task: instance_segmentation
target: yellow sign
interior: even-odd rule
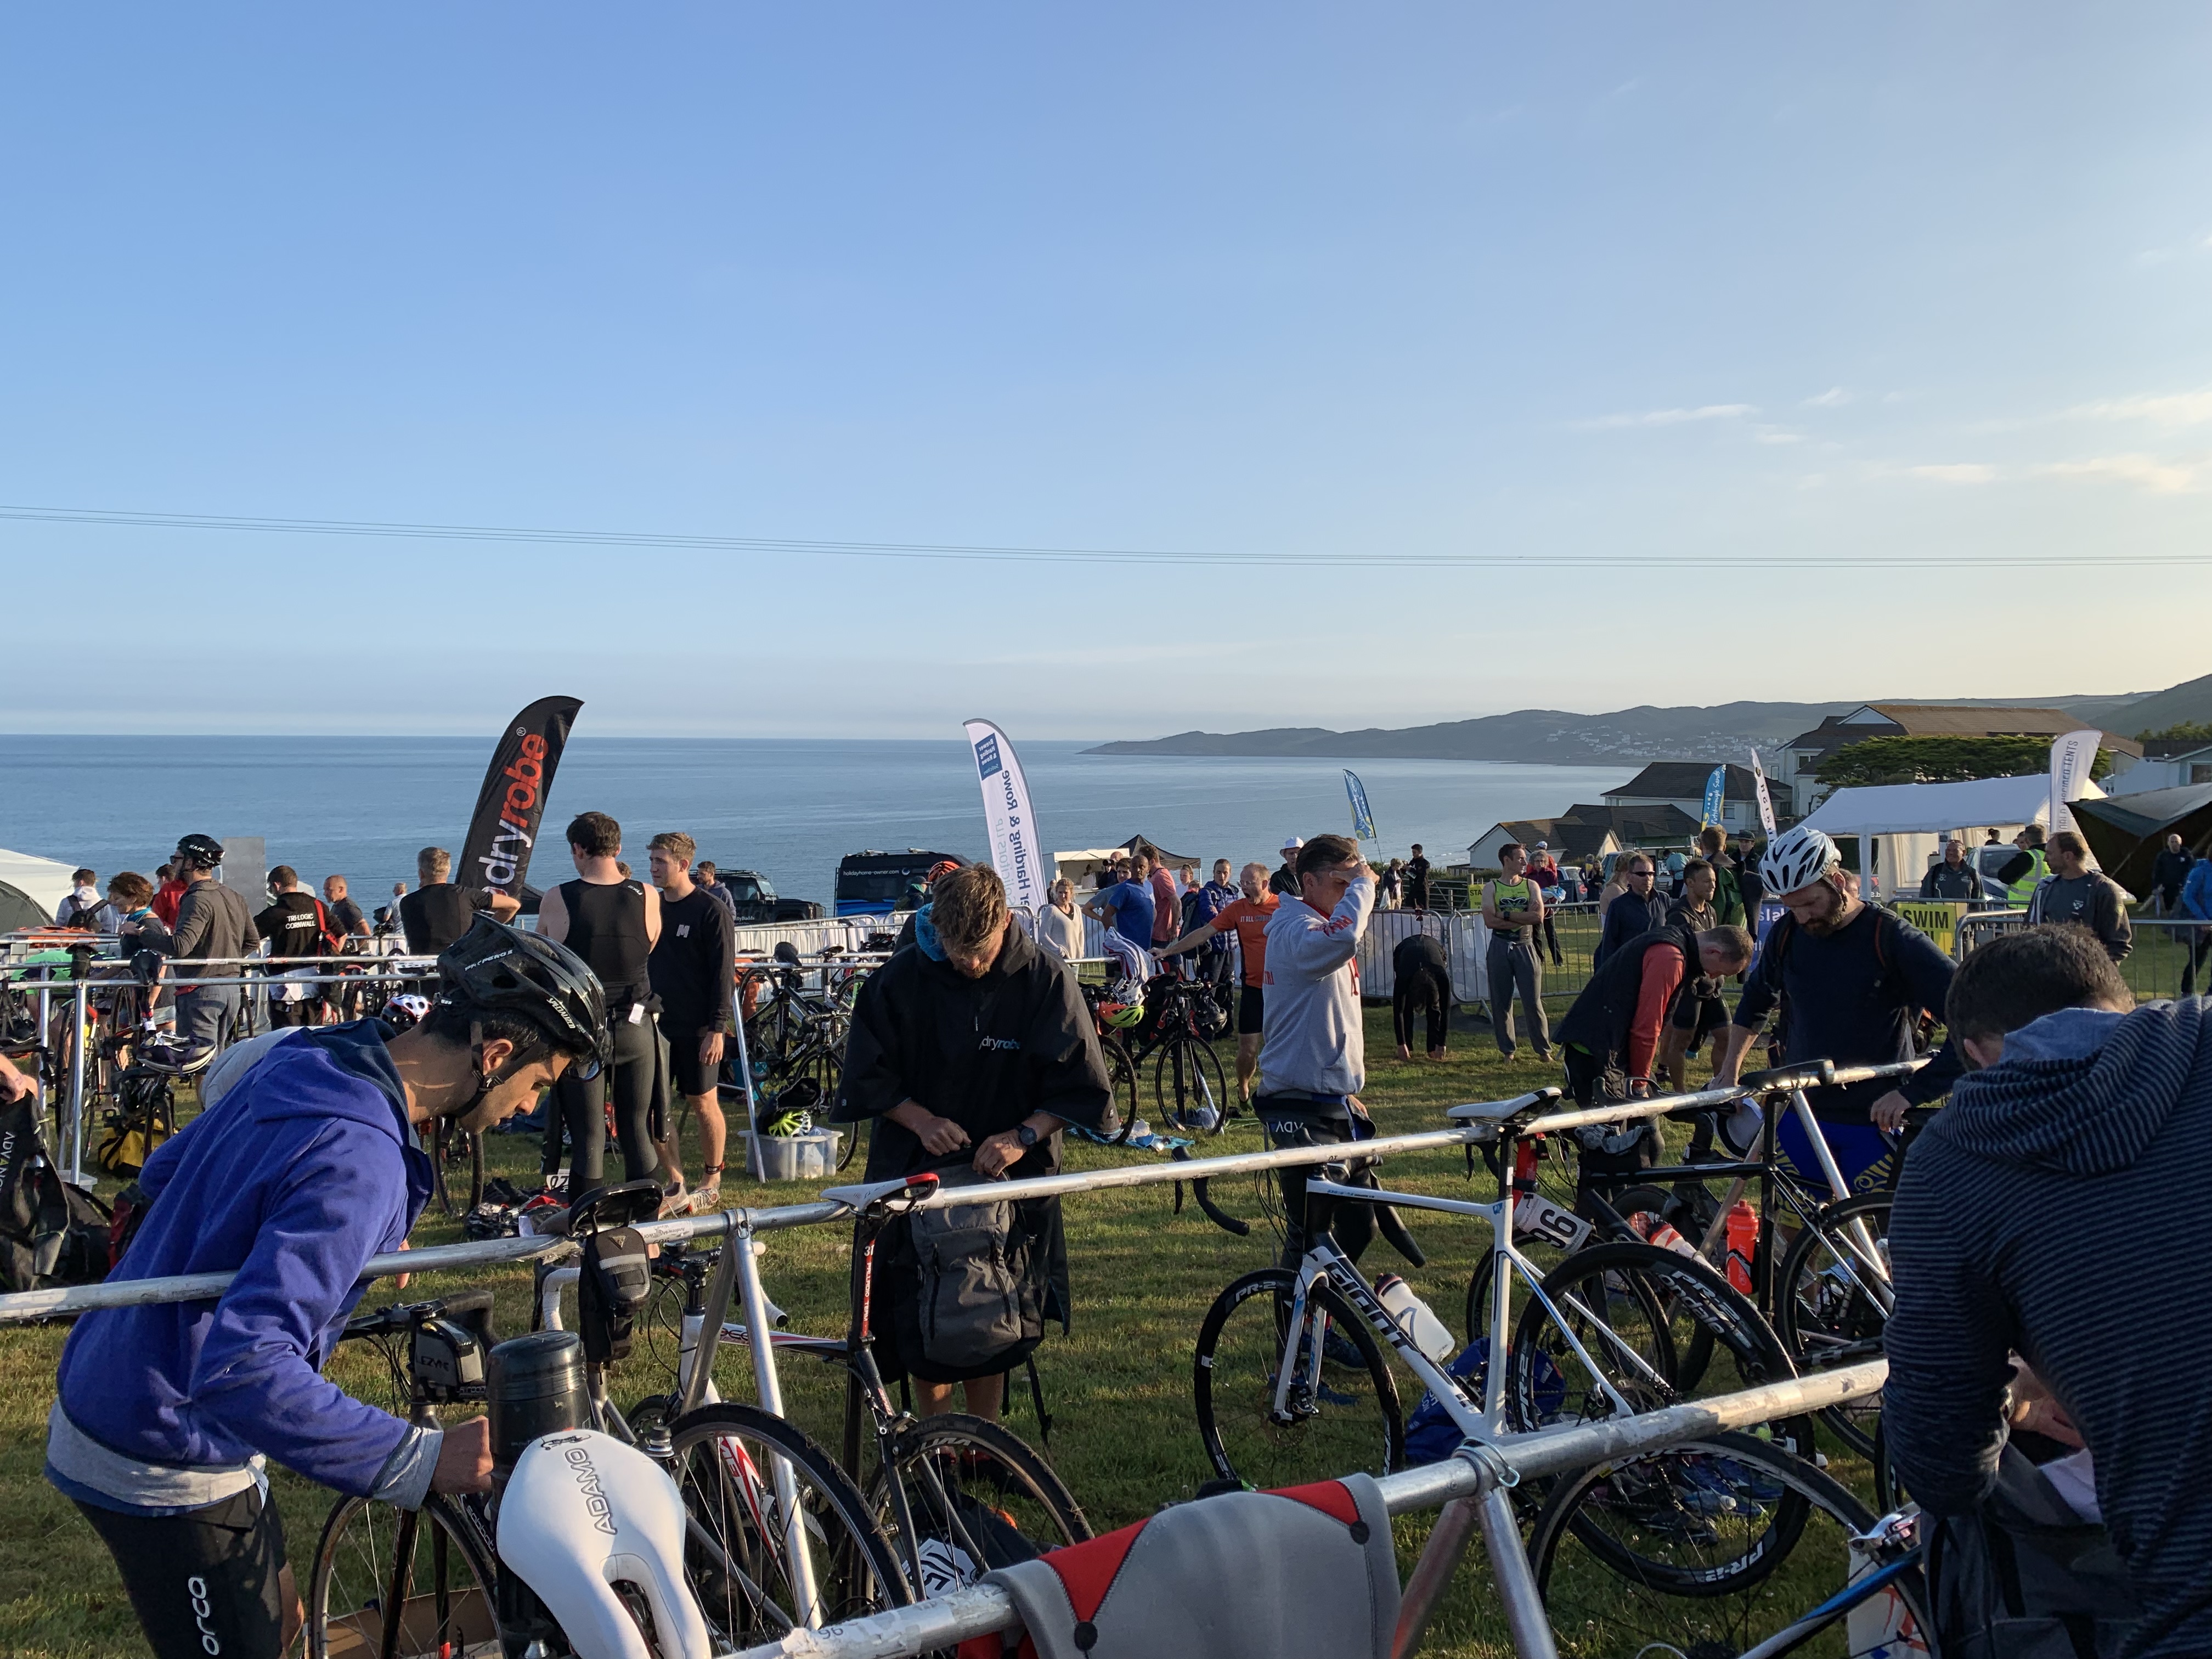
[[[1966,901],[1934,901],[1917,900],[1899,901],[1891,907],[1899,917],[1924,933],[1948,956],[1955,956],[1959,919],[1971,908]]]

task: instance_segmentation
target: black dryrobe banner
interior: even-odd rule
[[[550,696],[533,702],[509,722],[501,737],[480,792],[454,881],[464,885],[490,887],[520,899],[548,792],[581,699]]]

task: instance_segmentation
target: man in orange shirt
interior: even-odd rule
[[[1158,954],[1164,957],[1193,949],[1219,933],[1233,929],[1241,951],[1242,970],[1237,1021],[1237,1079],[1240,1099],[1249,1105],[1261,1048],[1263,1008],[1262,990],[1267,927],[1279,905],[1279,896],[1269,890],[1267,867],[1255,861],[1243,866],[1238,881],[1242,896],[1224,907],[1212,920],[1161,948]]]

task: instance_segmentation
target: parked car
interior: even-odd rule
[[[847,856],[840,863],[836,881],[835,915],[838,916],[875,915],[887,915],[908,908],[910,892],[918,887],[929,867],[945,860],[962,866],[969,861],[960,855],[910,848],[897,854],[870,849]]]
[[[823,908],[818,902],[779,897],[766,878],[755,872],[742,870],[718,871],[717,882],[728,889],[734,902],[735,919],[738,924],[813,921],[823,918]]]

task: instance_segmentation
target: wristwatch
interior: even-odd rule
[[[1031,1125],[1025,1121],[1016,1127],[1015,1133],[1019,1145],[1025,1150],[1032,1148],[1036,1145],[1040,1138],[1039,1132]]]

